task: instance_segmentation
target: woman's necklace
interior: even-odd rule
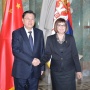
[[[57,34],[56,35],[57,40],[61,45],[65,40],[65,35],[62,36],[64,37],[60,40]]]

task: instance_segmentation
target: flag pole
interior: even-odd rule
[[[2,0],[2,18],[4,13],[6,2],[6,0]]]

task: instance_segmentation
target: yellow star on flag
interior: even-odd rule
[[[21,7],[19,3],[17,3],[16,7],[19,9]]]
[[[12,9],[11,10],[10,8],[9,13],[12,13]]]

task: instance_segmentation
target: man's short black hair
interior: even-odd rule
[[[36,17],[36,14],[31,10],[27,10],[29,11],[25,11],[22,16],[23,19],[27,13],[35,15],[33,16]]]

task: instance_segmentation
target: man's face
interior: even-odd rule
[[[35,23],[35,18],[33,14],[31,13],[32,14],[28,13],[27,13],[22,20],[25,27],[26,28],[29,30],[32,29]]]

